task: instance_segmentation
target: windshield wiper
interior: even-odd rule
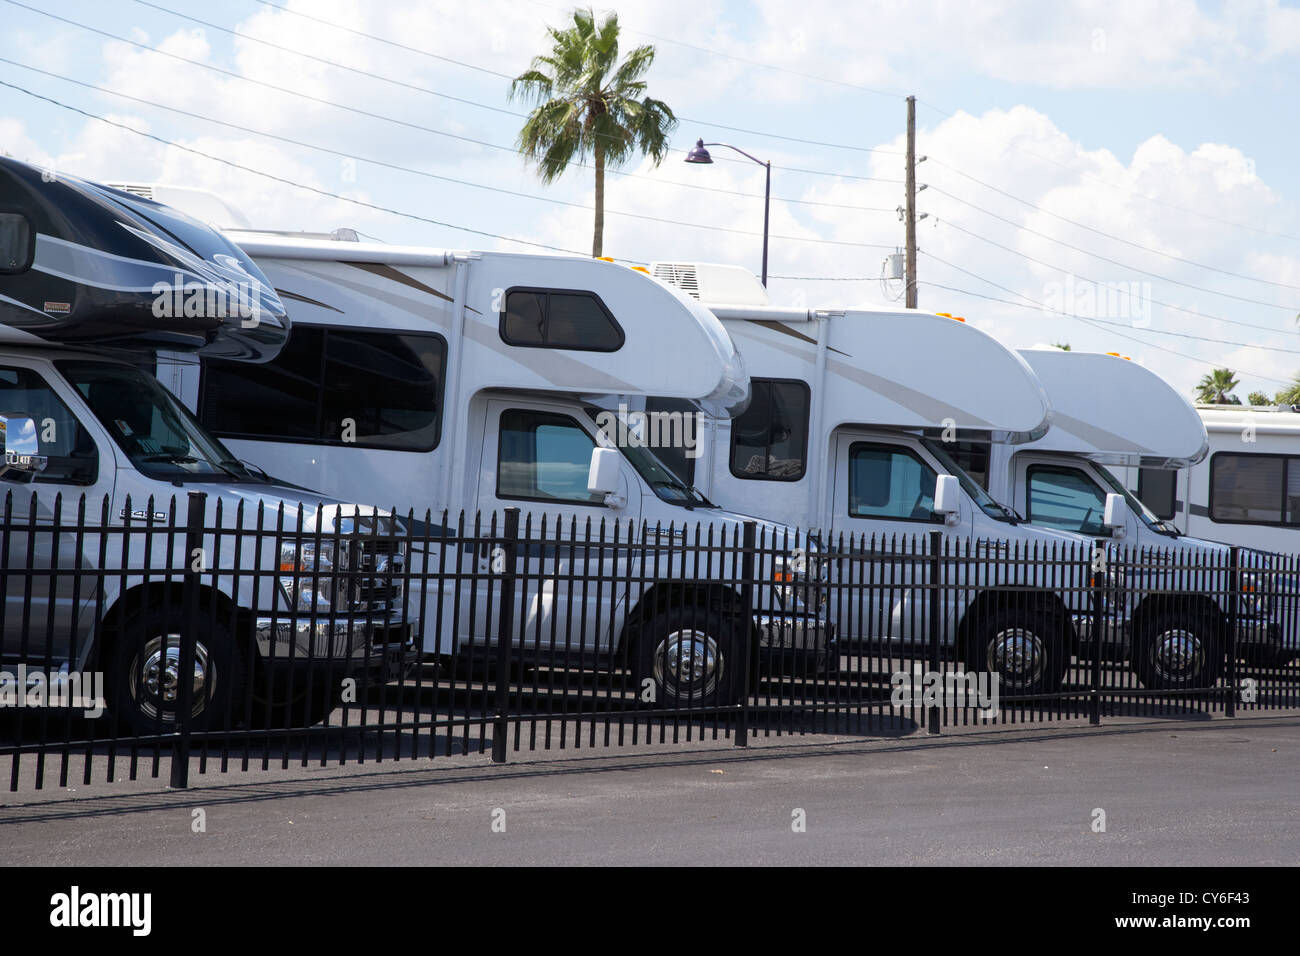
[[[664,485],[683,492],[685,496],[685,507],[689,510],[693,510],[697,503],[697,497],[700,504],[706,500],[696,490],[693,486],[687,485],[675,476],[652,483],[656,486]]]

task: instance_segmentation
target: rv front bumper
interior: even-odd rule
[[[1243,657],[1269,656],[1272,651],[1298,653],[1297,635],[1292,634],[1289,641],[1284,641],[1284,631],[1277,622],[1258,618],[1247,618],[1238,621],[1235,631],[1235,644]],[[1107,616],[1102,621],[1101,646],[1103,660],[1126,660],[1130,651],[1131,635],[1130,622]],[[1089,614],[1075,614],[1073,618],[1073,625],[1083,653],[1090,653],[1093,645],[1093,617]]]
[[[838,647],[834,626],[828,622],[814,617],[795,615],[761,615],[754,618],[758,636],[760,670],[766,673],[785,674],[794,671],[821,674],[833,673],[837,668],[839,660]]]
[[[255,622],[255,637],[258,653],[264,661],[333,664],[345,663],[354,668],[391,670],[393,659],[412,657],[411,625],[406,622],[391,620],[308,619],[289,617],[258,617]]]

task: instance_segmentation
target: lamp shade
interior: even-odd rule
[[[704,164],[711,164],[713,161],[708,151],[705,147],[702,139],[698,139],[695,147],[690,150],[685,158],[685,162],[689,163]]]

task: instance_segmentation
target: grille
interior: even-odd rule
[[[404,570],[405,549],[401,543],[381,537],[363,538],[354,541],[348,577],[350,608],[357,613],[386,611],[400,603],[403,595],[403,583],[400,576]]]

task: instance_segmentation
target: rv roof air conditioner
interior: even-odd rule
[[[769,305],[768,293],[756,276],[742,267],[722,264],[681,262],[655,262],[651,264],[652,277],[678,288],[705,304],[749,305]]]

